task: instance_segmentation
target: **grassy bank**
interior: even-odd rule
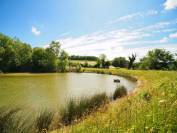
[[[107,110],[102,109],[92,114],[80,123],[74,125],[68,126],[58,130],[53,131],[52,133],[63,132],[75,132],[79,133],[81,132],[88,133],[93,132],[91,133],[95,133],[102,132],[100,133],[115,132],[132,132],[136,133],[147,132],[168,132],[170,133],[177,132],[177,71],[143,71],[139,70],[109,69],[85,69],[82,71],[87,72],[104,73],[118,75],[128,77],[134,80],[137,80],[131,77],[136,77],[138,80],[138,85],[133,93],[112,103],[108,105]]]

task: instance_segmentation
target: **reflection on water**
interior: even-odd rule
[[[17,74],[1,75],[0,78],[0,106],[5,106],[10,105],[8,106],[17,105],[24,105],[29,108],[38,108],[42,107],[55,108],[65,104],[67,100],[74,97],[74,98],[78,98],[91,96],[95,94],[96,93],[106,92],[108,96],[111,96],[115,89],[117,85],[118,84],[113,82],[113,79],[117,79],[117,78],[121,80],[120,84],[123,85],[129,90],[133,89],[135,87],[135,83],[122,77],[115,76],[111,75],[100,74],[84,73],[55,73],[51,74]]]

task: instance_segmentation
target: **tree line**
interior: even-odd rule
[[[61,49],[60,44],[59,42],[52,41],[47,48],[43,48],[39,47],[32,48],[29,44],[23,42],[18,39],[14,38],[13,39],[9,37],[2,34],[0,34],[0,71],[5,72],[54,72],[58,71],[62,72],[66,71],[69,65],[71,66],[75,65],[76,68],[81,68],[77,66],[79,64],[69,64],[69,57],[67,53],[63,50]]]
[[[130,69],[135,69],[152,70],[177,70],[177,52],[176,54],[172,54],[171,52],[164,49],[153,49],[155,50],[151,50],[147,53],[148,54],[139,60],[141,61],[135,62],[136,58],[136,56],[135,54],[131,54],[133,55],[127,58],[129,59],[127,61],[126,58],[123,57],[119,57],[114,59],[113,58],[112,65],[116,67],[121,67],[126,68],[126,67]]]
[[[111,65],[115,67],[125,68],[132,69],[152,70],[177,70],[177,52],[176,54],[172,54],[172,53],[164,49],[153,49],[155,50],[150,50],[147,54],[147,55],[142,58],[138,61],[137,62],[137,58],[136,54],[133,54],[126,59],[125,57],[117,57],[115,58],[111,61],[107,60],[106,55],[102,54],[99,56],[97,60],[95,65],[89,65],[86,61],[85,64],[82,64],[83,67],[87,67],[102,68],[109,68]]]
[[[115,67],[125,68],[132,69],[144,69],[148,70],[152,69],[159,70],[177,70],[177,58],[176,60],[177,53],[173,54],[165,49],[156,49],[149,51],[147,55],[142,58],[137,63],[136,58],[137,58],[136,54],[133,54],[126,59],[125,57],[116,57],[111,61],[107,60],[106,55],[102,54],[98,57],[92,56],[74,56],[76,55],[69,56],[67,52],[61,49],[59,42],[52,41],[47,48],[43,48],[39,47],[32,48],[29,44],[23,42],[16,38],[11,38],[0,33],[0,71],[5,72],[61,72],[73,70],[80,71],[82,66],[83,67],[105,68],[109,68],[111,65]],[[85,64],[75,63],[70,60],[86,60]],[[91,65],[86,61],[95,61],[97,64]]]

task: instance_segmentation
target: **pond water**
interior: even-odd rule
[[[48,74],[4,74],[0,75],[0,107],[5,106],[24,106],[28,108],[33,108],[37,109],[42,107],[47,108],[57,108],[65,104],[66,104],[67,100],[72,98],[76,98],[78,99],[84,97],[88,97],[98,93],[106,92],[108,96],[111,96],[115,90],[116,86],[121,84],[125,86],[129,91],[135,87],[136,83],[125,78],[117,76],[111,75],[102,74],[84,73],[52,73]],[[116,79],[120,79],[120,83],[114,83],[113,80]]]

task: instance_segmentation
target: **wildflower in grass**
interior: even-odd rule
[[[165,92],[164,93],[163,91],[162,96],[165,96]]]
[[[135,126],[133,125],[131,128],[131,130],[135,130]]]
[[[150,128],[146,126],[145,128],[146,130]]]
[[[177,105],[177,99],[173,104],[173,105]]]

